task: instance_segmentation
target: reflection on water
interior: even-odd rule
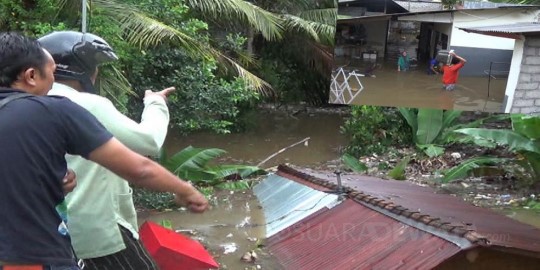
[[[211,133],[200,133],[187,136],[181,136],[171,130],[165,144],[168,153],[172,154],[190,145],[203,148],[220,148],[227,151],[228,163],[241,163],[255,165],[281,149],[300,141],[306,137],[310,137],[307,145],[303,144],[290,148],[278,155],[261,166],[266,168],[283,163],[292,163],[300,166],[317,164],[339,158],[339,148],[346,145],[345,139],[339,130],[344,121],[344,117],[338,114],[320,113],[313,115],[301,113],[295,117],[280,113],[273,113],[261,112],[256,119],[256,125],[252,130],[242,133],[219,135]]]
[[[257,249],[258,244],[264,243],[265,229],[264,214],[255,196],[250,190],[237,192],[219,191],[212,201],[212,208],[204,213],[200,214],[195,214],[185,211],[177,211],[161,213],[153,213],[145,212],[139,213],[139,223],[149,220],[158,223],[164,220],[170,220],[174,229],[201,242],[213,256],[220,265],[220,269],[243,269],[259,265],[264,269],[282,269],[279,263],[269,254],[262,250]],[[241,258],[246,252],[253,251],[257,254],[257,260],[251,263],[242,261]]]
[[[398,72],[396,66],[392,63],[385,63],[373,73],[376,77],[361,77],[360,80],[364,88],[350,104],[403,107],[433,108],[474,111],[503,112],[502,104],[504,100],[507,77],[491,79],[488,86],[488,77],[471,77],[459,76],[456,91],[442,91],[441,75],[426,75],[426,67],[420,66],[415,70],[404,72]],[[366,63],[349,64],[345,69],[357,69],[361,74],[365,69]],[[335,68],[348,64],[342,59],[335,59]],[[350,79],[351,88],[360,88],[354,80]]]

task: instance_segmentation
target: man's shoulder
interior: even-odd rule
[[[50,96],[65,97],[78,104],[79,105],[88,109],[97,105],[105,103],[111,103],[107,98],[92,93],[80,92],[68,86],[62,85],[64,84],[55,83],[52,88],[48,95]]]

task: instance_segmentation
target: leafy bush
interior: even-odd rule
[[[378,154],[383,153],[393,146],[401,146],[410,144],[412,142],[411,133],[405,121],[399,114],[395,108],[374,106],[369,106],[352,106],[351,115],[346,121],[341,130],[349,139],[350,143],[346,148],[346,152],[354,156],[358,156],[375,153]]]
[[[243,81],[238,78],[228,81],[216,77],[213,73],[216,68],[215,62],[190,58],[184,51],[163,45],[148,52],[137,61],[133,63],[128,76],[138,94],[142,96],[145,89],[160,90],[169,86],[175,86],[178,90],[169,97],[169,107],[171,114],[171,124],[179,128],[181,132],[186,133],[198,130],[210,130],[220,133],[228,133],[234,124],[241,108],[253,106],[260,96],[254,91],[248,89]],[[142,105],[139,99],[132,99],[130,110],[139,116]]]

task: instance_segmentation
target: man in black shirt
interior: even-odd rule
[[[188,183],[179,179],[156,163],[131,151],[117,140],[86,110],[65,98],[37,95],[46,95],[54,80],[53,74],[55,63],[49,53],[34,40],[15,33],[0,33],[0,103],[6,103],[0,109],[0,218],[0,268],[13,269],[23,266],[35,266],[31,269],[51,269],[78,270],[71,248],[69,235],[65,233],[65,226],[55,207],[64,199],[62,180],[66,173],[66,162],[64,157],[66,153],[80,155],[105,167],[136,185],[159,191],[171,192],[175,194],[177,203],[187,205],[193,212],[202,212],[207,209],[208,203],[204,196]],[[21,96],[26,93],[33,95]]]

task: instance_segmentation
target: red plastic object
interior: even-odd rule
[[[197,241],[152,222],[146,220],[142,225],[139,231],[140,237],[143,244],[157,263],[161,270],[197,270],[219,268],[218,264],[203,246]]]

